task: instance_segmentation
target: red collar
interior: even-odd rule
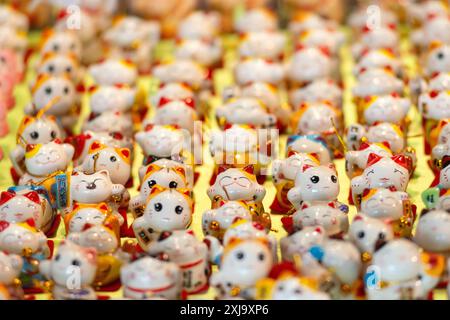
[[[198,265],[204,261],[205,260],[201,259],[195,262],[183,265],[178,266],[182,269],[187,269],[195,266]]]
[[[133,292],[142,293],[157,293],[165,291],[170,289],[174,287],[176,285],[173,283],[169,285],[168,286],[154,289],[143,289],[135,288],[128,286],[125,288]]]

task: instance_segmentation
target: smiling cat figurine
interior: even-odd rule
[[[311,227],[313,226],[306,226],[300,230],[288,235],[280,240],[280,246],[282,258],[283,261],[287,261],[294,262],[296,254],[301,257],[309,252],[309,250],[312,246],[321,245],[327,240],[327,236],[325,231],[323,227],[319,226]]]
[[[362,175],[355,177],[351,180],[351,185],[352,201],[356,204],[360,203],[359,197],[360,197],[365,189],[384,188],[392,187],[399,191],[405,191],[410,178],[411,164],[411,159],[403,155],[397,155],[390,158],[383,158],[374,154],[370,154],[368,160],[367,165],[362,174]]]
[[[358,42],[352,45],[351,51],[353,56],[357,59],[362,55],[364,51],[376,49],[388,49],[397,54],[398,50],[399,36],[397,30],[391,26],[381,26],[374,28],[364,27],[363,32]]]
[[[303,87],[294,89],[289,92],[289,99],[293,107],[297,108],[303,104],[301,103],[317,103],[323,101],[329,101],[333,105],[337,106],[338,108],[342,108],[342,98],[343,94],[342,89],[331,79],[325,78],[315,80],[308,84]]]
[[[53,281],[54,285],[52,292],[53,298],[57,300],[93,300],[97,299],[94,291],[91,286],[94,280],[97,268],[97,253],[95,249],[91,248],[84,248],[69,241],[63,241],[59,246],[57,254],[50,260],[43,261],[39,268],[41,273],[48,279]],[[71,279],[72,273],[67,270],[72,267],[77,267],[80,275],[79,282],[79,287],[68,285]]]
[[[136,96],[137,92],[135,88],[131,87],[111,86],[94,86],[88,89],[91,93],[89,101],[90,108],[92,112],[98,114],[107,111],[116,111],[129,112],[134,105],[136,101]]]
[[[402,71],[403,67],[402,64],[396,55],[388,49],[372,49],[363,54],[362,56],[354,67],[353,72],[357,77],[359,74],[364,72],[367,70],[381,68],[381,69],[386,68],[394,71],[395,74],[400,77],[402,76]]]
[[[375,154],[381,157],[392,157],[392,152],[388,143],[373,143],[363,142],[359,147],[357,151],[351,150],[345,153],[346,165],[346,172],[350,179],[361,174],[367,165],[368,158],[371,153]]]
[[[66,232],[67,236],[73,232],[76,233],[82,232],[86,226],[95,226],[104,224],[113,219],[118,219],[112,215],[110,210],[106,203],[102,202],[98,204],[82,204],[76,203],[74,204],[71,212],[67,213],[64,219]]]
[[[132,63],[128,62],[124,60],[111,58],[97,64],[90,66],[89,71],[94,80],[97,85],[113,86],[117,84],[124,84],[134,86],[137,80],[138,75],[136,66]]]
[[[386,143],[389,145],[389,149],[394,153],[400,153],[406,151],[406,137],[401,127],[395,124],[385,122],[381,122],[372,126],[366,127],[360,124],[352,124],[347,129],[347,140],[349,145],[355,150],[359,148],[363,140],[369,143]]]
[[[190,60],[176,59],[174,61],[156,66],[152,71],[154,77],[158,79],[161,83],[165,84],[174,83],[184,83],[186,84],[195,91],[202,89],[207,89],[211,85],[208,77],[208,73],[206,69],[199,64],[195,62]]]
[[[50,29],[43,33],[40,45],[40,52],[43,56],[48,53],[59,54],[70,54],[74,55],[78,60],[81,55],[81,43],[79,39],[76,34],[71,31],[57,31],[53,29]]]
[[[231,99],[224,105],[216,109],[216,116],[222,126],[237,124],[252,125],[256,127],[272,127],[276,124],[277,120],[276,116],[268,112],[267,107],[258,100],[253,98],[237,98],[235,99]]]
[[[109,110],[99,114],[91,113],[89,117],[83,124],[82,129],[83,131],[104,132],[112,133],[115,132],[119,132],[128,138],[132,138],[133,134],[133,120],[131,114],[126,112]],[[115,123],[114,127],[111,127],[111,123]]]
[[[111,179],[112,183],[117,184],[126,185],[131,176],[131,151],[127,148],[115,148],[109,147],[95,140],[91,145],[85,159],[77,170],[80,170],[87,174],[91,174],[98,171],[107,170]]]
[[[192,220],[193,206],[193,202],[190,197],[191,191],[184,189],[166,189],[155,185],[152,189],[146,203],[143,215],[135,219],[132,225],[133,231],[137,238],[139,243],[142,248],[147,248],[152,241],[158,238],[163,231],[184,230],[189,226]]]
[[[321,164],[325,165],[330,163],[333,155],[327,143],[324,138],[319,135],[316,134],[312,135],[293,135],[289,136],[287,140],[286,153],[293,152],[311,154],[316,154],[318,159]]]
[[[68,76],[72,80],[74,84],[81,84],[83,76],[84,76],[82,67],[80,67],[79,63],[75,56],[71,54],[66,55],[62,54],[48,53],[43,56],[39,63],[36,67],[36,72],[38,75],[43,74],[48,74],[54,76]]]
[[[439,210],[433,210],[428,212],[426,211],[422,212],[417,225],[414,241],[421,247],[428,252],[443,254],[448,257],[450,250],[450,239],[448,231],[450,230],[450,215],[447,211]]]
[[[175,55],[176,59],[192,60],[208,68],[213,68],[220,64],[223,52],[220,40],[216,39],[211,40],[207,41],[200,39],[182,39],[177,42],[177,46],[175,50]]]
[[[362,113],[360,116],[360,123],[366,123],[369,125],[373,125],[378,122],[386,122],[404,126],[407,122],[406,117],[409,111],[411,103],[409,99],[401,98],[396,95],[385,95],[383,96],[367,96],[361,106]]]
[[[149,257],[144,257],[127,264],[121,268],[121,281],[124,285],[123,294],[125,298],[138,299],[181,299],[182,283],[183,277],[177,264],[171,262],[161,261],[157,259]]]
[[[223,240],[224,234],[229,227],[235,222],[236,218],[243,219],[248,221],[252,221],[252,214],[249,209],[246,203],[242,201],[224,201],[219,208],[205,211],[202,216],[202,229],[205,236],[213,236],[219,239],[219,240]]]
[[[242,86],[250,84],[254,82],[265,82],[277,86],[284,80],[285,75],[285,71],[282,64],[257,58],[249,58],[241,60],[237,63],[234,69],[234,75],[237,84]]]
[[[18,173],[23,173],[18,184],[23,185],[30,183],[37,184],[47,179],[51,175],[58,172],[64,172],[67,168],[71,161],[74,153],[74,148],[69,144],[61,144],[60,141],[54,141],[44,144],[28,144],[26,148],[24,156],[25,158],[24,163],[26,170],[24,173],[16,160],[17,159],[12,159],[14,167]]]
[[[288,63],[287,70],[287,77],[291,82],[293,88],[300,87],[304,84],[316,80],[332,76],[334,66],[331,58],[328,53],[317,48],[311,47],[306,48],[301,48],[294,53],[291,59]]]
[[[282,58],[286,40],[284,34],[277,32],[268,32],[262,31],[260,32],[253,32],[247,33],[241,37],[239,47],[238,49],[240,57],[245,58],[259,58],[266,59],[279,60],[281,56]]]
[[[336,238],[342,238],[347,231],[349,226],[349,223],[347,214],[338,209],[328,205],[318,205],[308,206],[304,204],[301,209],[296,211],[293,215],[282,219],[282,223],[288,232],[294,232],[300,230],[305,227],[310,227],[321,226],[329,237]]]
[[[367,96],[376,96],[387,95],[395,92],[401,95],[404,89],[404,85],[403,81],[397,78],[391,71],[383,69],[369,69],[369,70],[362,72],[358,77],[356,85],[353,87],[352,92],[355,98],[356,103],[358,104],[359,100]]]
[[[187,294],[201,294],[208,290],[209,286],[209,277],[211,273],[211,269],[209,261],[209,249],[207,244],[197,239],[192,231],[179,230],[171,232],[167,231],[163,232],[155,242],[151,243],[147,251],[151,256],[161,256],[178,265],[182,272],[183,276],[183,288]]]
[[[219,271],[215,273],[211,276],[211,285],[216,288],[219,298],[224,299],[239,297],[245,298],[254,296],[253,289],[257,281],[267,276],[273,264],[272,255],[266,241],[261,239],[243,240],[236,239],[229,242],[225,247],[222,257]]]

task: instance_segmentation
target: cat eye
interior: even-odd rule
[[[265,257],[264,253],[259,253],[258,256],[258,260],[260,261],[264,261]]]
[[[364,238],[365,234],[365,232],[363,231],[361,231],[357,233],[357,237],[361,239]]]
[[[45,89],[45,93],[48,95],[50,95],[52,92],[52,88],[50,87],[46,87]]]
[[[171,181],[169,184],[169,188],[177,188],[178,185],[176,181]]]
[[[156,186],[156,181],[154,180],[149,180],[151,181],[147,181],[149,182],[147,183],[150,188],[152,188],[155,184]]]
[[[52,139],[55,139],[57,137],[57,133],[55,131],[51,131],[50,135]]]
[[[331,176],[331,180],[333,183],[337,183],[338,180],[336,176],[334,175]]]
[[[53,73],[55,68],[53,65],[49,65],[48,67],[48,71],[49,73]]]
[[[66,68],[66,71],[67,73],[71,73],[72,69],[70,66]]]
[[[163,206],[162,205],[161,203],[157,203],[154,205],[154,209],[158,212],[161,211]]]
[[[319,176],[315,175],[310,178],[311,182],[315,184],[319,182],[320,179]]]
[[[385,238],[385,234],[384,233],[380,233],[379,232],[378,237],[380,240],[384,240]]]
[[[297,289],[294,290],[294,293],[297,294],[302,294],[302,291],[301,290],[297,288]]]
[[[53,44],[53,49],[55,52],[59,51],[59,46],[60,45],[56,44],[54,46]]]
[[[30,137],[35,140],[39,138],[39,133],[36,131],[34,131],[30,133]]]
[[[65,95],[66,93],[66,95],[69,94],[70,90],[69,87],[64,87],[63,91]]]
[[[111,156],[110,159],[111,162],[116,162],[117,160],[118,159],[114,156]]]
[[[239,251],[236,255],[236,258],[239,260],[243,260],[245,255],[244,254],[244,253],[240,251],[240,253]]]
[[[444,59],[444,53],[443,52],[439,52],[437,55],[437,58],[440,59]]]
[[[57,254],[55,257],[55,261],[59,261],[61,256],[59,255],[61,254]]]
[[[184,208],[181,206],[179,205],[175,207],[175,213],[179,215],[182,213]]]
[[[74,266],[81,266],[81,261],[77,260],[79,259],[76,259],[72,260],[71,264]]]

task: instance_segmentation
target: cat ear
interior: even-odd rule
[[[1,193],[0,198],[0,205],[2,205],[9,201],[11,199],[15,196],[15,193],[9,192],[10,191],[5,191]]]
[[[254,174],[254,166],[252,165],[248,165],[244,167],[243,170],[244,171],[250,174]]]
[[[224,172],[228,169],[228,167],[224,165],[219,165],[218,169],[217,174],[218,175]]]
[[[10,224],[9,222],[5,221],[0,221],[0,232],[2,232],[8,228]]]
[[[164,189],[162,186],[158,185],[154,185],[151,190],[150,193],[150,195],[154,195],[159,193],[165,190]]]
[[[174,170],[183,176],[186,176],[186,173],[184,168],[182,167],[176,167]]]
[[[314,167],[313,166],[308,164],[304,164],[306,165],[303,165],[302,170],[302,172],[304,172],[310,168]]]
[[[158,171],[162,168],[155,164],[150,164],[147,168],[146,173],[145,171],[145,175],[153,171]]]
[[[376,163],[382,159],[382,157],[374,153],[370,153],[368,157],[367,166],[368,167]]]
[[[409,171],[411,171],[412,167],[412,161],[410,157],[402,154],[400,154],[393,156],[391,159],[395,162]]]
[[[287,156],[288,158],[292,156],[297,154],[297,152],[291,149],[290,148],[287,154]]]
[[[193,99],[189,97],[184,99],[183,100],[183,101],[186,105],[195,110],[195,103],[194,99]]]
[[[25,194],[24,193],[24,197],[28,198],[29,200],[38,204],[40,204],[40,198],[37,192],[34,191],[30,191],[32,192],[29,192]]]
[[[130,158],[130,150],[127,148],[119,148],[121,149],[116,149],[117,152],[118,150],[118,152],[124,159],[129,160]]]
[[[102,211],[108,211],[109,208],[107,204],[103,202],[101,204],[100,202],[97,206],[98,209]]]
[[[183,189],[177,189],[177,191],[186,196],[189,197],[191,196],[191,190],[190,190],[186,188],[181,188]]]
[[[92,142],[89,148],[89,149],[88,153],[90,154],[98,151],[104,148],[105,147],[102,143],[98,141],[93,141],[95,142]]]

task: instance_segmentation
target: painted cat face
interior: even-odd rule
[[[226,245],[234,239],[248,240],[253,239],[268,239],[268,236],[263,226],[258,223],[253,222],[245,220],[239,220],[232,224],[226,231],[223,238],[223,244]]]
[[[86,206],[82,206],[78,209],[74,211],[71,215],[67,216],[66,220],[67,234],[71,234],[73,232],[78,233],[83,231],[87,225],[94,226],[99,226],[103,224],[107,216],[107,212],[98,205],[88,205]]]
[[[314,289],[302,283],[300,278],[294,277],[290,277],[277,280],[274,285],[272,289],[272,300],[328,300],[331,298],[326,294]]]
[[[41,200],[37,192],[31,191],[21,194],[17,194],[14,192],[7,192],[1,192],[0,203],[0,221],[6,221],[12,223],[23,222],[29,219],[33,219],[37,227],[41,227],[44,217],[44,210],[41,204]]]
[[[223,151],[230,152],[242,152],[255,151],[257,147],[257,136],[256,131],[245,127],[241,125],[232,125],[229,129],[222,131],[216,131],[212,132],[210,144],[210,150],[213,155],[219,153]]]
[[[190,261],[197,261],[202,258],[205,263],[208,250],[206,244],[196,238],[192,231],[180,230],[169,232],[163,232],[157,241],[150,244],[147,252],[152,255],[156,255],[164,253],[168,255],[170,261],[180,264],[185,264]]]
[[[414,241],[421,247],[428,251],[435,252],[447,252],[450,248],[450,215],[448,212],[441,210],[434,210],[421,215],[421,216],[417,225]]]
[[[73,55],[79,59],[81,55],[81,43],[76,34],[70,31],[58,31],[53,33],[44,39],[44,41],[40,51],[42,55],[49,53],[69,55]]]
[[[203,213],[202,220],[202,227],[204,235],[212,235],[220,237],[224,237],[222,233],[226,230],[233,224],[236,219],[243,219],[248,221],[252,221],[252,216],[245,203],[236,201],[229,201],[224,203],[221,207],[217,209],[209,210]]]
[[[409,110],[410,106],[410,100],[405,98],[400,98],[396,97],[390,96],[386,96],[376,97],[371,99],[371,103],[367,106],[364,112],[364,118],[370,126],[376,122],[385,122],[397,124],[404,120]]]
[[[314,139],[309,139],[308,136],[292,136],[288,138],[293,140],[288,142],[288,149],[294,151],[294,152],[310,154],[312,153],[317,154],[319,159],[320,163],[325,165],[331,162],[331,155],[329,150],[324,142],[315,141]]]
[[[245,124],[257,126],[268,127],[275,125],[276,121],[276,117],[273,115],[268,113],[266,109],[259,100],[252,98],[238,98],[220,107],[216,111],[216,116],[219,118],[224,118],[227,123],[234,124]]]
[[[68,236],[68,240],[72,241],[77,244],[83,247],[88,248],[95,248],[98,254],[105,254],[114,252],[118,247],[119,243],[117,238],[113,231],[107,227],[103,225],[97,225],[93,226],[85,225],[84,231],[78,232],[71,232]]]
[[[380,143],[362,143],[358,151],[349,151],[345,154],[346,162],[346,169],[350,176],[353,172],[354,168],[352,167],[356,166],[361,169],[365,169],[367,165],[368,159],[370,154],[373,153],[381,157],[391,157],[392,153],[389,148],[387,142],[386,144]]]
[[[48,74],[52,76],[66,76],[76,83],[78,83],[81,79],[81,73],[78,65],[76,61],[72,56],[60,54],[55,55],[51,54],[43,59],[39,65],[37,69],[37,74]]]
[[[336,171],[333,165],[325,166],[311,166],[305,165],[295,178],[295,187],[289,190],[288,195],[289,201],[295,205],[293,206],[298,206],[301,201],[332,201],[336,199],[339,193],[339,184]]]
[[[371,50],[366,54],[363,55],[360,60],[357,64],[354,69],[354,74],[358,75],[366,70],[380,68],[382,69],[387,67],[392,70],[398,75],[401,69],[401,64],[395,57],[392,53],[387,50],[383,49],[374,49],[376,50]]]
[[[43,116],[39,118],[35,118],[28,116],[24,116],[24,118],[22,121],[21,127],[18,132],[25,141],[30,144],[44,144],[54,140],[63,138],[62,130],[61,129],[53,117],[49,116],[50,117]]]
[[[45,144],[27,145],[27,151],[25,155],[25,164],[28,173],[32,175],[41,176],[48,175],[59,170],[64,171],[66,170],[74,154],[74,149],[72,145],[68,144],[60,144],[53,141]]]
[[[119,132],[128,137],[132,137],[133,133],[133,123],[131,118],[128,114],[118,111],[105,111],[84,123],[83,130],[88,130],[96,132]],[[114,127],[111,127],[111,123],[114,123]]]
[[[389,189],[372,189],[366,193],[363,197],[361,203],[361,212],[370,217],[380,219],[391,219],[395,220],[399,219],[403,216],[404,212],[403,205],[403,201],[410,199],[406,192],[396,191],[392,191]]]
[[[150,195],[149,199],[146,205],[144,215],[141,217],[149,227],[154,229],[156,231],[165,231],[186,229],[191,222],[192,216],[192,202],[189,197],[174,189],[169,189],[156,194],[155,196]]]
[[[153,22],[147,22],[137,17],[132,16],[128,16],[120,19],[105,33],[105,39],[110,42],[119,46],[128,46],[133,44],[133,42],[139,41],[151,42],[153,43],[158,41],[159,37],[159,25]]]
[[[112,183],[125,185],[130,178],[131,170],[131,151],[127,148],[116,148],[108,147],[97,142],[93,142],[87,155],[81,165],[85,173],[92,173],[103,170],[108,171]]]
[[[58,116],[67,114],[76,103],[76,92],[73,84],[70,79],[64,76],[56,76],[40,75],[32,89],[32,99],[34,107],[37,111],[44,109],[53,99],[60,99],[55,102],[52,105],[46,112],[46,114]]]
[[[124,297],[139,299],[154,297],[160,297],[170,299],[177,299],[181,289],[181,285],[182,277],[180,269],[175,263],[162,261],[149,257],[143,257],[121,268],[121,281],[124,285]]]
[[[154,96],[151,97],[151,101],[153,106],[158,106],[161,100],[164,96],[165,98],[173,101],[176,100],[192,99],[194,102],[195,98],[193,91],[187,86],[181,83],[169,83],[164,85],[156,92]]]
[[[183,129],[190,130],[188,131],[193,132],[194,121],[197,119],[197,114],[194,107],[188,104],[181,100],[175,100],[158,106],[154,117],[152,120],[154,124],[161,125],[175,125]]]
[[[317,48],[312,47],[310,48],[306,48],[299,50],[293,55],[288,72],[288,76],[291,80],[301,82],[307,82],[316,80],[321,78],[325,78],[329,76],[332,72],[332,62],[329,56]]]
[[[69,241],[64,241],[59,245],[57,254],[53,258],[52,260],[46,260],[44,264],[41,268],[48,269],[51,279],[57,284],[61,286],[65,286],[73,275],[70,271],[71,266],[80,268],[79,279],[81,285],[90,285],[94,280],[97,267],[97,253],[95,249],[91,248],[84,248]]]
[[[7,285],[11,285],[13,282],[19,275],[21,271],[23,263],[22,259],[19,255],[11,254],[6,254],[0,251],[0,283]]]
[[[338,124],[340,121],[336,110],[328,105],[324,104],[315,104],[309,106],[303,113],[295,129],[298,133],[303,134],[317,134],[329,132],[334,130],[333,123]]]
[[[369,127],[367,134],[368,141],[376,143],[380,143],[387,142],[389,145],[392,152],[397,153],[401,152],[405,146],[405,140],[402,132],[400,128],[396,125],[389,123],[381,123],[373,126]]]
[[[341,210],[333,208],[327,205],[314,205],[314,206],[303,208],[295,212],[293,216],[293,220],[295,228],[299,230],[305,227],[311,226],[312,227],[319,226],[323,227],[327,235],[331,236],[340,234],[343,232],[347,232],[349,223],[347,215],[342,212]]]
[[[235,68],[235,74],[236,82],[240,85],[246,85],[251,83],[260,81],[265,82],[276,85],[280,83],[283,79],[285,75],[284,69],[282,65],[278,63],[274,63],[261,59],[252,58],[238,62]]]
[[[373,256],[373,264],[380,268],[380,275],[383,281],[405,281],[414,279],[420,272],[420,249],[417,245],[410,241],[405,239],[396,239],[389,242],[380,249],[375,252]]]
[[[168,157],[174,154],[179,154],[183,147],[184,137],[182,131],[169,126],[154,125],[145,131],[138,132],[135,136],[136,140],[143,150],[146,155],[153,155],[159,157]]]
[[[361,252],[367,252],[371,254],[376,250],[387,242],[392,240],[394,237],[393,230],[389,224],[381,220],[369,217],[362,214],[358,214],[353,220],[350,226],[349,233],[351,240],[354,242]]]
[[[362,72],[358,78],[356,86],[352,90],[353,94],[358,97],[387,95],[393,92],[401,93],[403,89],[404,84],[401,80],[396,78],[392,73],[387,71],[383,69],[373,69]]]
[[[290,100],[293,106],[296,108],[305,102],[316,103],[323,101],[330,101],[333,105],[337,106],[341,106],[342,102],[342,90],[332,80],[328,79],[318,79],[309,84],[303,88],[297,89],[290,93]]]
[[[196,63],[192,61],[186,60],[174,60],[176,61],[167,64],[163,64],[156,66],[153,70],[153,74],[160,82],[165,84],[170,83],[184,83],[188,84],[191,88],[200,88],[204,82],[206,78],[207,74],[206,70]]]
[[[241,42],[239,46],[239,55],[244,58],[253,58],[274,59],[278,59],[283,52],[285,45],[285,38],[282,33],[272,32],[266,32],[252,32],[245,35]]]
[[[101,63],[91,66],[89,70],[90,73],[94,79],[95,83],[99,85],[109,86],[113,86],[117,84],[125,84],[133,86],[137,79],[137,71],[135,66],[127,62],[121,60],[113,59],[109,59]]]
[[[177,34],[179,38],[184,39],[211,39],[218,33],[218,29],[220,24],[220,16],[214,12],[195,11],[191,13],[181,21],[178,27]]]
[[[351,181],[351,188],[357,193],[361,193],[365,189],[384,188],[395,187],[396,190],[401,191],[405,191],[409,180],[408,162],[406,157],[399,155],[389,158],[381,158],[373,154],[369,155],[368,165],[364,170],[362,175],[354,178]]]
[[[305,227],[298,231],[288,236],[281,239],[280,244],[283,260],[294,261],[294,256],[297,255],[301,256],[306,253],[313,246],[318,245],[322,245],[327,238],[325,230],[320,225],[315,227]]]
[[[155,164],[151,164],[148,168],[146,173],[142,181],[141,187],[140,194],[146,198],[149,196],[151,191],[154,186],[158,185],[164,188],[186,188],[187,184],[184,169],[180,167],[177,168],[161,167]]]
[[[250,10],[249,10],[235,21],[234,28],[241,34],[253,32],[274,31],[277,29],[277,24],[276,19],[273,13],[267,9],[261,8],[255,8]]]
[[[241,169],[231,168],[226,170],[218,175],[214,184],[208,190],[208,196],[213,200],[215,196],[219,196],[226,200],[245,200],[262,201],[266,192],[264,187],[258,184],[254,175],[248,173]]]
[[[216,40],[210,43],[202,40],[203,39],[185,39],[180,42],[177,46],[175,53],[175,57],[178,59],[183,59],[195,61],[204,66],[212,66],[220,60],[222,54],[222,50],[220,42]]]
[[[425,118],[438,120],[445,119],[450,117],[450,90],[445,91],[437,92],[436,91],[432,91],[428,93],[424,93],[419,96],[419,107],[421,111]]]
[[[24,249],[30,249],[34,253],[42,249],[47,244],[47,239],[45,235],[34,227],[32,222],[11,223],[4,221],[0,221],[0,250],[15,254],[22,255]]]
[[[83,203],[97,203],[107,201],[110,197],[112,193],[113,185],[109,176],[109,172],[105,170],[101,170],[92,174],[85,174],[81,172],[74,173],[71,178],[71,185],[70,194],[72,201]]]
[[[91,94],[90,99],[90,107],[92,112],[97,113],[101,113],[107,111],[129,111],[134,104],[135,100],[136,90],[133,88],[120,88],[113,86],[100,86]]]
[[[266,243],[255,239],[253,240],[248,240],[240,241],[236,244],[232,242],[226,246],[222,258],[221,267],[219,273],[226,274],[234,278],[234,283],[245,286],[252,286],[260,279],[266,276],[270,270],[273,262],[270,250]]]
[[[450,72],[450,45],[441,45],[434,48],[430,50],[425,60],[425,71],[428,76],[430,76],[437,72]]]
[[[285,179],[289,180],[294,181],[297,174],[306,165],[315,166],[319,165],[319,161],[314,157],[316,156],[303,153],[294,153],[286,159],[282,160],[275,160],[273,163],[273,172],[274,176],[273,178],[275,183],[277,183],[278,179]]]

